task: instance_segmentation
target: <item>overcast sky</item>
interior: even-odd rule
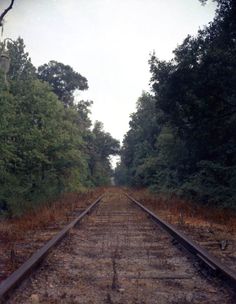
[[[38,66],[51,60],[56,60],[70,65],[88,79],[89,91],[80,94],[78,98],[90,99],[94,101],[92,109],[92,119],[103,121],[106,131],[110,132],[112,136],[122,141],[123,135],[127,132],[130,113],[134,112],[136,102],[143,90],[148,90],[150,77],[148,63],[149,55],[154,49],[159,59],[169,60],[172,56],[172,50],[189,34],[194,35],[202,27],[214,18],[215,4],[210,1],[206,6],[201,6],[198,0],[15,0],[14,8],[7,14],[4,31],[4,36],[14,38],[20,36],[24,39],[27,49],[34,65]],[[11,0],[0,0],[0,13],[9,4]]]

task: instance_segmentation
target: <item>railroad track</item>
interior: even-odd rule
[[[229,282],[234,289],[236,285],[236,274],[229,269],[178,232],[171,226],[162,221],[131,197],[120,192],[111,192],[99,198],[75,220],[36,253],[31,258],[6,280],[0,286],[0,297],[4,303],[111,303],[236,303],[233,291],[226,286],[221,279],[214,276],[203,275],[201,271],[201,265],[184,251],[173,245],[174,238],[211,269]],[[17,290],[13,291],[23,280],[25,281]],[[30,277],[29,274],[40,264],[38,268]],[[49,254],[48,258],[41,265],[40,262]],[[56,250],[50,250],[61,242]],[[157,224],[151,221],[150,216]],[[84,217],[89,213],[89,217]],[[167,229],[168,233],[163,230]]]

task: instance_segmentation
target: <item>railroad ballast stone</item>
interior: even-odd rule
[[[173,245],[171,237],[148,218],[145,213],[135,207],[121,192],[110,191],[89,216],[82,220],[78,227],[74,228],[67,239],[65,239],[59,247],[51,253],[47,259],[31,278],[17,290],[8,303],[32,303],[32,297],[37,299],[39,303],[142,303],[149,304],[160,303],[233,303],[232,296],[227,289],[222,288],[219,283],[200,274],[186,254]]]

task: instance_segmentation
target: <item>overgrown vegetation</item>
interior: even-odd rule
[[[17,41],[8,42],[8,49],[11,60],[10,70],[8,74],[8,85],[4,79],[4,75],[0,71],[0,189],[0,213],[12,216],[22,214],[27,208],[35,208],[43,201],[65,192],[80,191],[90,187],[105,185],[109,183],[111,172],[109,156],[118,152],[120,143],[108,133],[104,131],[103,126],[100,122],[96,122],[93,128],[89,117],[91,101],[74,101],[74,91],[88,89],[87,79],[76,72],[69,66],[53,61],[36,69],[33,65],[25,48],[23,41],[20,37]]]
[[[161,194],[157,195],[145,188],[146,189],[132,190],[128,189],[127,191],[131,191],[131,195],[163,219],[172,224],[182,226],[200,228],[216,228],[228,233],[234,234],[236,230],[236,211],[229,208],[224,208],[224,211],[220,208],[216,208],[213,206],[204,206],[195,202],[185,200],[174,195],[170,196],[162,195]]]
[[[82,193],[66,193],[62,195],[57,200],[45,203],[35,210],[29,210],[20,217],[16,218],[6,219],[4,221],[0,221],[0,257],[1,255],[0,264],[1,269],[0,278],[0,282],[7,277],[10,273],[16,269],[39,248],[55,235],[55,233],[64,227],[69,223],[92,203],[98,197],[104,193],[105,189],[102,187],[96,187]]]
[[[168,62],[159,60],[154,53],[150,59],[152,94],[144,93],[137,102],[137,111],[131,115],[130,128],[124,139],[120,163],[116,170],[116,183],[134,186],[148,186],[162,193],[172,193],[213,205],[228,206],[236,207],[236,89],[236,2],[232,0],[219,0],[215,18],[209,26],[199,31],[196,37],[188,36],[181,45],[174,50],[174,59]]]

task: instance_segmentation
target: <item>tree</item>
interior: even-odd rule
[[[36,78],[36,73],[35,75],[36,70],[32,63],[30,58],[28,52],[25,52],[25,47],[23,39],[19,37],[16,41],[8,41],[7,46],[9,54],[10,60],[11,58],[10,68],[8,74],[9,79],[13,81],[22,80],[26,80],[32,78]]]
[[[11,216],[19,215],[31,208],[36,208],[40,203],[67,191],[82,191],[89,187],[109,183],[110,166],[109,155],[117,153],[118,149],[118,142],[105,132],[101,124],[95,124],[94,130],[91,130],[92,123],[89,117],[91,101],[80,101],[75,105],[65,106],[54,92],[48,83],[37,78],[34,67],[31,62],[28,53],[24,53],[24,41],[20,38],[9,44],[9,51],[11,58],[11,67],[9,77],[9,86],[7,88],[0,70],[0,179],[1,186],[0,191],[0,214],[4,210]],[[69,84],[68,75],[62,74],[72,70],[69,66],[61,75],[62,79],[67,79],[68,83],[64,88],[72,94],[73,86]],[[93,168],[93,159],[95,164]]]
[[[155,148],[156,138],[160,131],[160,126],[157,121],[161,121],[161,113],[157,113],[156,108],[156,102],[153,96],[149,93],[143,92],[142,96],[138,99],[136,107],[137,107],[137,111],[131,115],[130,128],[125,137],[123,142],[123,146],[121,150],[121,163],[119,167],[116,171],[116,180],[126,180],[127,184],[134,185],[144,186],[149,184],[155,173],[152,166],[156,155],[156,146]],[[118,174],[124,175],[123,170],[127,176],[126,178],[120,178]]]
[[[125,138],[121,152],[121,164],[118,169],[126,174],[126,180],[129,184],[136,185],[149,186],[163,192],[176,193],[206,203],[235,206],[236,191],[235,193],[236,159],[235,155],[236,139],[235,133],[236,125],[236,51],[236,36],[235,1],[227,0],[219,0],[215,19],[195,37],[188,36],[174,51],[175,58],[170,61],[161,61],[153,54],[150,59],[151,82],[154,102],[151,115],[148,115],[145,109],[149,104],[148,100],[142,100],[142,108],[138,103],[136,112],[131,116],[130,129]]]
[[[109,133],[104,131],[102,122],[96,121],[93,128],[90,139],[89,144],[89,155],[90,155],[88,163],[89,165],[91,177],[94,185],[99,186],[107,184],[110,184],[110,180],[112,173],[110,162],[110,158],[109,160],[110,155],[115,155],[119,154],[119,141],[113,138]]]
[[[38,69],[38,77],[42,80],[47,82],[52,86],[53,91],[64,104],[65,106],[69,106],[73,105],[74,98],[73,97],[73,93],[77,90],[84,90],[88,89],[87,79],[76,72],[68,65],[65,65],[56,61],[51,61],[47,64],[42,65]]]
[[[0,185],[1,183],[0,192],[0,210],[3,209],[3,210],[7,209],[8,199],[10,187],[9,187],[11,183],[14,178],[9,172],[9,168],[11,163],[13,163],[16,159],[16,149],[15,144],[13,138],[15,133],[15,129],[14,122],[16,118],[15,104],[15,100],[13,95],[9,93],[5,85],[4,78],[0,70],[0,122],[1,120],[0,129]]]

